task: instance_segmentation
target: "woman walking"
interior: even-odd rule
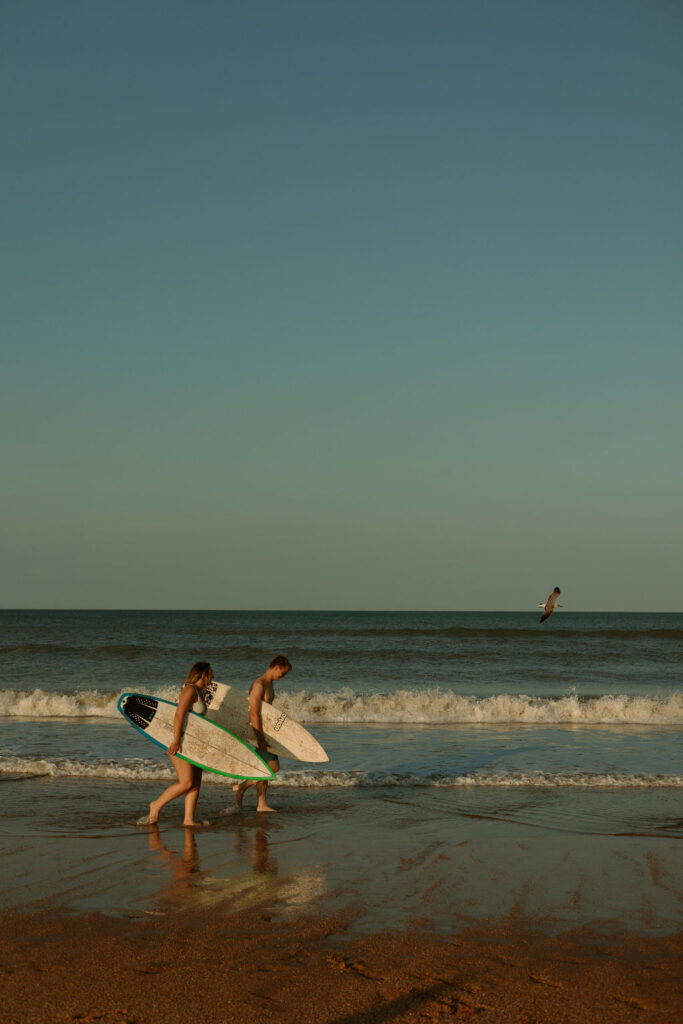
[[[207,662],[197,662],[191,668],[180,693],[174,718],[173,739],[167,751],[179,781],[170,785],[160,796],[149,804],[149,819],[144,823],[155,824],[158,820],[161,809],[172,800],[180,796],[185,796],[184,820],[183,824],[188,827],[197,827],[200,823],[195,821],[194,815],[202,779],[202,769],[176,756],[182,752],[181,739],[186,716],[191,710],[202,715],[206,713],[206,706],[200,692],[214,679],[211,665]]]

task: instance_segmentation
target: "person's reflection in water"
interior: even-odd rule
[[[159,826],[151,825],[149,833],[149,848],[151,852],[160,854],[163,862],[170,869],[171,879],[166,893],[169,897],[176,898],[186,893],[189,888],[196,883],[201,873],[195,832],[184,828],[183,854],[179,854],[166,847],[162,841]]]
[[[268,840],[268,828],[260,827],[255,830],[245,826],[238,825],[234,830],[233,850],[243,862],[249,856],[254,874],[264,876],[268,879],[276,878],[278,873],[277,863]]]
[[[279,916],[292,910],[308,907],[323,896],[326,890],[325,876],[321,867],[293,865],[281,876],[275,849],[278,844],[271,842],[271,837],[279,831],[265,826],[253,830],[246,826],[238,825],[234,831],[233,853],[245,867],[248,857],[251,861],[251,872],[234,877],[235,906],[239,897],[242,906],[256,905],[260,902],[266,911]]]
[[[184,829],[182,854],[175,852],[164,843],[158,826],[151,826],[148,836],[149,850],[158,857],[170,876],[168,881],[155,896],[153,903],[156,909],[149,912],[170,913],[193,910],[225,903],[234,911],[252,906],[271,896],[277,889],[278,866],[269,842],[267,828],[237,827],[233,835],[233,855],[227,866],[227,873],[214,874],[200,869],[196,831]]]
[[[265,828],[258,828],[255,833],[252,850],[252,864],[254,872],[265,876],[270,879],[277,877],[277,862],[272,854],[269,846],[267,832]]]

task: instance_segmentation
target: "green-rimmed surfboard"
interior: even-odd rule
[[[191,711],[186,715],[182,736],[182,753],[178,754],[181,759],[217,774],[245,780],[268,780],[274,777],[274,773],[249,745],[219,724]],[[173,725],[177,704],[163,699],[137,693],[123,693],[118,702],[118,709],[127,721],[148,739],[166,750],[173,740]]]

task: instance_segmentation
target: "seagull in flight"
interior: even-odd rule
[[[555,587],[553,591],[549,596],[545,604],[540,603],[537,607],[545,609],[540,619],[541,624],[552,614],[556,607],[558,608],[563,607],[557,603],[559,596],[561,592],[559,587]]]

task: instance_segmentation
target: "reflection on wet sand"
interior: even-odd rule
[[[178,894],[192,884],[192,876],[199,873],[199,860],[196,839],[194,831],[188,828],[183,829],[184,840],[182,856],[170,849],[162,842],[160,830],[158,824],[152,824],[149,830],[149,848],[151,852],[159,854],[162,862],[168,869],[171,875],[171,881],[168,888],[168,893]]]
[[[259,906],[267,906],[277,916],[282,916],[290,910],[300,909],[325,894],[325,879],[321,868],[310,869],[282,878],[278,877],[278,862],[266,827],[251,828],[240,824],[231,830],[232,835],[230,865],[241,866],[249,862],[251,870],[214,873],[201,869],[198,836],[194,830],[184,828],[183,851],[179,854],[163,841],[158,825],[151,827],[149,834],[149,851],[157,855],[169,874],[168,884],[153,898],[154,912],[171,913],[195,910],[224,903],[231,913]]]
[[[272,851],[272,845],[268,839],[268,830],[264,827],[260,827],[254,830],[247,827],[240,823],[233,829],[233,852],[243,859],[250,858],[254,874],[266,875],[270,878],[276,877],[278,873],[277,861]]]

